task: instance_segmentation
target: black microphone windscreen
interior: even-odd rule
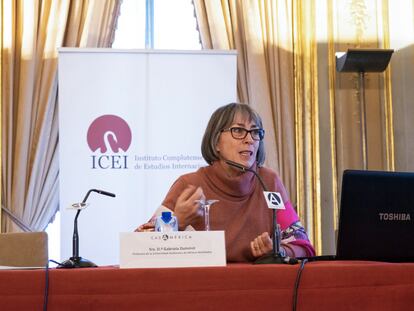
[[[102,190],[100,190],[96,189],[96,191],[97,193],[112,197],[115,197],[116,195],[112,193]]]
[[[225,162],[229,165],[237,168],[243,171],[248,171],[249,169],[243,166],[243,165],[236,162],[234,162],[229,160],[225,160]]]

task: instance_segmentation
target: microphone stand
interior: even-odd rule
[[[272,208],[273,228],[273,234],[272,238],[273,246],[272,253],[264,255],[257,259],[253,264],[295,264],[298,262],[296,258],[291,258],[282,254],[280,250],[281,238],[280,226],[277,222],[277,216],[276,209]],[[240,170],[244,172],[250,172],[254,174],[254,175],[259,181],[264,191],[268,191],[266,186],[263,180],[259,174],[254,170],[246,167],[238,163],[228,160],[224,160],[227,164]]]
[[[98,267],[95,263],[79,256],[79,244],[78,225],[77,221],[79,215],[81,211],[81,208],[86,206],[86,201],[89,196],[90,192],[96,192],[100,194],[108,196],[115,197],[115,194],[107,192],[102,190],[94,189],[90,189],[85,196],[81,203],[78,204],[79,208],[77,211],[74,221],[74,226],[72,246],[73,246],[72,257],[58,265],[57,268],[79,268],[94,267]],[[77,204],[72,204],[75,205]]]

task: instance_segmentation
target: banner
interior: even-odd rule
[[[114,199],[91,191],[87,201],[90,205],[81,211],[78,219],[79,241],[79,255],[101,265],[119,263],[119,233],[132,231],[139,225],[147,221],[160,204],[175,179],[182,174],[194,171],[205,164],[200,151],[202,136],[212,112],[218,107],[236,100],[236,53],[232,51],[157,51],[61,48],[59,52],[59,133],[61,240],[61,261],[72,256],[72,240],[75,211],[67,208],[74,203],[81,202],[90,189],[97,189],[115,193]]]

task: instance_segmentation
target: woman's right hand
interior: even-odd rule
[[[201,187],[196,187],[190,184],[181,194],[178,198],[174,209],[174,213],[177,218],[180,230],[184,230],[188,225],[198,217],[202,216],[202,212],[200,208],[200,204],[196,200],[206,199],[205,198],[203,191]]]

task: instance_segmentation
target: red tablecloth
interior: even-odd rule
[[[217,310],[292,310],[293,292],[299,265],[266,265],[230,264],[225,267],[194,268],[134,269],[120,269],[116,267],[85,268],[68,270],[49,269],[49,289],[48,310]],[[341,261],[331,262],[312,262],[305,265],[299,287],[297,310],[414,310],[414,263],[403,263],[397,264],[373,262]],[[42,310],[43,300],[45,288],[45,270],[1,270],[0,275],[0,310]]]

